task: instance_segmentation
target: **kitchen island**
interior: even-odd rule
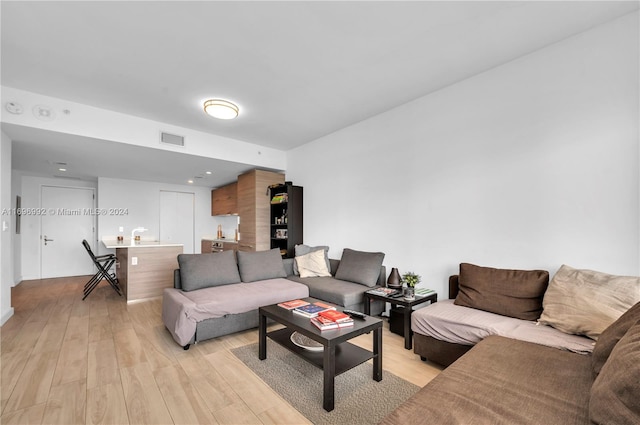
[[[178,268],[177,256],[183,252],[183,245],[156,241],[136,241],[133,246],[128,238],[119,243],[115,238],[106,238],[101,241],[107,249],[116,249],[116,274],[121,288],[128,302],[138,301],[161,296],[165,287],[173,287],[173,271]]]

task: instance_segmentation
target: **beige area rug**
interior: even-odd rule
[[[322,407],[323,371],[279,345],[267,339],[267,359],[260,361],[258,357],[258,343],[232,349],[233,354],[249,367],[266,383],[309,420],[315,424],[352,424],[363,425],[376,424],[399,405],[418,391],[419,387],[400,378],[387,371],[383,371],[383,379],[379,382],[372,380],[372,365],[369,361],[335,377],[335,409],[327,413]]]

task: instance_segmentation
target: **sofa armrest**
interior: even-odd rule
[[[453,275],[449,277],[449,299],[454,299],[456,298],[459,291],[459,275]]]
[[[182,295],[181,291],[169,288],[165,288],[163,293],[162,312],[162,318],[163,322],[177,343],[184,347],[194,341],[196,329],[196,321],[187,316],[186,311],[189,309],[193,310],[195,307],[195,303]]]
[[[178,289],[182,289],[181,282],[180,269],[175,269],[174,272],[174,288]]]
[[[295,259],[293,258],[284,258],[283,261],[283,265],[287,276],[289,276],[294,275],[293,266]]]

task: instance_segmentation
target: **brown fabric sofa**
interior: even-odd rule
[[[489,336],[474,346],[417,393],[385,418],[381,424],[563,424],[640,424],[640,303],[637,303],[600,334],[591,355],[580,354],[542,345],[499,336]],[[451,352],[445,354],[461,355],[455,348],[447,347]]]
[[[572,424],[640,424],[640,302],[602,333],[592,355],[579,354],[541,345],[498,336],[490,336],[480,342],[384,419],[382,424]]]

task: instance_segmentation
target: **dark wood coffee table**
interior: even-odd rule
[[[340,329],[321,331],[311,323],[310,319],[287,310],[274,304],[259,308],[259,359],[264,360],[267,356],[267,349],[266,338],[268,337],[324,371],[323,400],[323,408],[327,411],[332,411],[334,407],[334,385],[335,377],[368,360],[373,358],[373,380],[382,381],[382,319],[367,316],[365,320],[355,319],[354,326]],[[295,345],[290,338],[293,332],[297,332],[323,345],[323,351],[312,351]],[[369,351],[348,342],[352,338],[368,332],[373,332],[373,350]],[[272,319],[286,327],[267,333],[267,319]],[[321,301],[311,298],[304,298],[309,302]]]
[[[414,300],[406,300],[403,298],[396,298],[365,292],[364,297],[364,309],[365,314],[370,314],[370,304],[371,300],[380,300],[391,304],[392,309],[399,305],[404,307],[403,312],[403,324],[405,344],[404,343],[405,349],[412,349],[412,343],[411,316],[414,306],[427,302],[433,303],[437,302],[437,293],[432,293],[425,296],[416,295]]]

